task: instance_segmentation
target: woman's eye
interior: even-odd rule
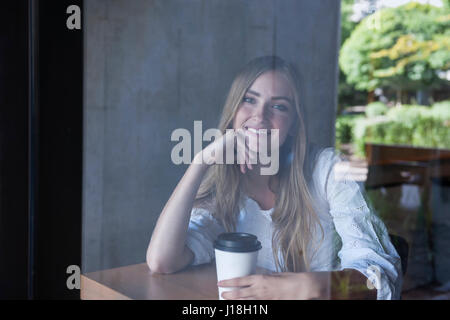
[[[253,98],[249,97],[244,97],[243,100],[243,102],[252,103],[254,103],[255,102]]]
[[[284,105],[274,105],[273,108],[281,111],[287,111],[288,108]]]

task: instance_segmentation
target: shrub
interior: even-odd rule
[[[395,121],[402,122],[406,124],[412,124],[413,121],[419,117],[429,114],[431,108],[427,107],[418,105],[402,105],[402,106],[391,108],[386,114],[387,117]]]
[[[450,119],[450,100],[445,100],[447,101],[442,101],[434,104],[431,109],[431,113],[433,117],[444,119]]]
[[[375,116],[385,115],[388,110],[388,108],[384,103],[380,102],[372,102],[366,106],[365,113],[368,118],[377,117]]]
[[[412,145],[416,146],[420,146],[437,148],[450,149],[450,124],[444,120],[431,116],[426,117],[422,117],[418,119],[414,128],[412,136]]]
[[[354,124],[353,137],[355,150],[355,154],[361,157],[365,156],[365,143],[368,142],[385,144],[404,145],[410,145],[420,147],[424,147],[450,149],[450,101],[446,101],[435,104],[432,108],[423,106],[411,105],[405,105],[390,109],[385,116],[374,118],[357,119]]]
[[[348,115],[341,115],[343,116],[338,116],[336,120],[336,140],[340,143],[347,143],[351,141],[352,137],[352,133],[354,121],[354,116]]]
[[[358,121],[355,126],[355,137],[354,142],[357,156],[365,156],[365,142],[399,145],[410,145],[420,147],[424,147],[450,149],[450,124],[445,122],[440,119],[431,116],[423,117],[423,116],[416,119],[411,123],[406,124],[398,121],[389,120],[377,123],[370,123],[366,121]]]
[[[349,143],[353,141],[354,132],[354,128],[355,124],[358,119],[364,118],[364,116],[358,115],[342,115],[337,117],[336,122],[336,148],[341,149],[341,144]]]
[[[360,157],[364,157],[365,156],[365,152],[366,132],[371,122],[369,119],[364,118],[360,118],[356,121],[355,121],[353,133],[353,137],[355,154],[356,155]]]

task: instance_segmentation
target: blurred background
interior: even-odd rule
[[[449,290],[450,272],[450,109],[450,1],[363,0],[341,0],[341,35],[339,53],[339,82],[335,145],[347,158],[353,178],[366,188],[368,199],[391,233],[402,236],[409,245],[408,261],[403,290],[403,298],[421,298],[448,299],[450,295],[442,293]]]

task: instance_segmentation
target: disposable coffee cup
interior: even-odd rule
[[[233,233],[223,233],[218,236],[214,243],[217,274],[218,281],[251,275],[255,273],[258,252],[261,248],[261,243],[258,241],[256,236],[248,233],[241,233],[235,232]],[[218,287],[219,299],[223,301],[222,293],[226,291],[230,291],[237,288],[233,287]]]

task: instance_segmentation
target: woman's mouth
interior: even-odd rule
[[[270,135],[271,132],[270,129],[264,128],[255,128],[247,126],[244,126],[244,129],[253,133],[258,134],[256,135],[265,134]]]

